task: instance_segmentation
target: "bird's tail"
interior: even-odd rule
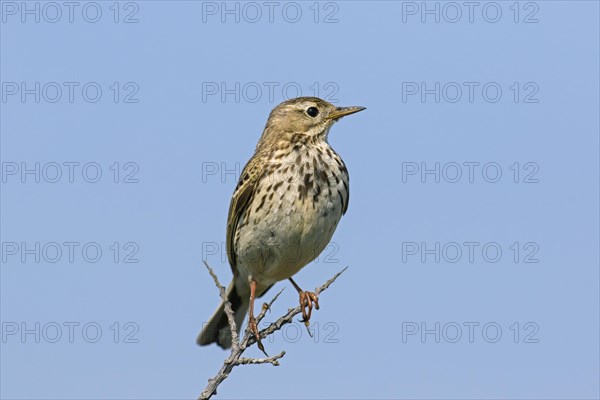
[[[197,341],[197,345],[207,345],[215,342],[224,349],[230,348],[232,344],[232,340],[231,333],[227,317],[224,310],[224,303],[221,303],[209,321],[204,325],[202,330],[198,336]],[[228,299],[232,306],[237,332],[239,333],[245,316],[248,311],[249,305],[249,296],[245,294],[241,294],[236,290],[235,277],[229,285],[226,292]]]

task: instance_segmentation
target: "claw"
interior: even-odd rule
[[[310,323],[310,319],[312,312],[313,307],[318,310],[319,309],[318,296],[313,292],[307,292],[302,290],[296,283],[292,278],[289,278],[290,281],[299,294],[299,301],[302,312],[302,320],[299,321],[304,323],[310,336],[312,337],[309,327]]]
[[[258,326],[254,317],[255,316],[251,316],[249,319],[248,324],[250,330],[253,335],[255,336],[258,348],[264,353],[266,357],[270,357],[269,356],[266,352],[262,343],[258,328]]]
[[[250,296],[249,312],[249,316],[248,327],[251,333],[255,336],[258,348],[268,357],[269,357],[265,350],[261,340],[256,320],[254,316],[254,301],[256,293],[256,288],[257,284],[255,280],[250,280],[250,287],[251,291]]]
[[[318,310],[319,309],[318,298],[315,293],[303,291],[299,293],[299,298],[300,304],[302,308],[302,317],[303,315],[302,323],[303,321],[307,327],[312,314],[313,307]]]

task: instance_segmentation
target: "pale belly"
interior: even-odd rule
[[[282,180],[276,176],[262,182],[255,196],[248,221],[241,226],[236,245],[237,266],[240,274],[256,280],[259,286],[259,291],[266,289],[274,283],[291,277],[313,260],[321,253],[330,241],[343,213],[344,203],[348,201],[348,180],[345,174],[342,179],[332,177],[333,172],[340,178],[340,171],[328,164],[327,168],[322,169],[318,163],[310,164],[310,168],[302,168],[303,174],[288,173]],[[327,180],[315,178],[315,174],[323,177],[325,173],[329,174]],[[264,202],[261,200],[266,195]]]

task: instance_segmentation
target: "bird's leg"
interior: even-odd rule
[[[256,295],[256,288],[257,284],[255,280],[250,280],[250,291],[249,318],[248,325],[251,333],[255,336],[258,348],[268,357],[268,355],[265,350],[261,340],[256,320],[254,316],[254,302]]]
[[[302,290],[295,282],[292,278],[289,278],[290,281],[295,288],[299,294],[299,299],[300,305],[302,309],[302,320],[307,328],[309,335],[313,336],[312,335],[309,329],[308,329],[312,312],[313,306],[318,310],[319,308],[318,299],[317,295],[313,292],[307,292]]]

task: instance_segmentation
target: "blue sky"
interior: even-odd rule
[[[288,352],[279,366],[239,366],[218,391],[221,398],[599,398],[598,154],[599,148],[599,5],[593,1],[483,2],[472,3],[365,1],[266,3],[167,1],[47,3],[1,1],[0,35],[2,217],[1,318],[2,323],[1,396],[8,399],[77,398],[189,398],[197,396],[227,355],[219,347],[196,347],[195,336],[219,303],[217,292],[201,261],[206,258],[226,284],[231,276],[224,249],[226,214],[239,171],[251,155],[271,108],[288,97],[314,94],[340,105],[362,105],[368,109],[333,126],[329,141],[349,167],[351,192],[349,209],[324,253],[295,277],[302,288],[314,288],[347,265],[348,271],[320,298],[321,309],[313,314],[314,339],[296,322],[264,344],[271,353]],[[275,318],[298,301],[288,282],[275,287],[287,287],[268,318]]]

